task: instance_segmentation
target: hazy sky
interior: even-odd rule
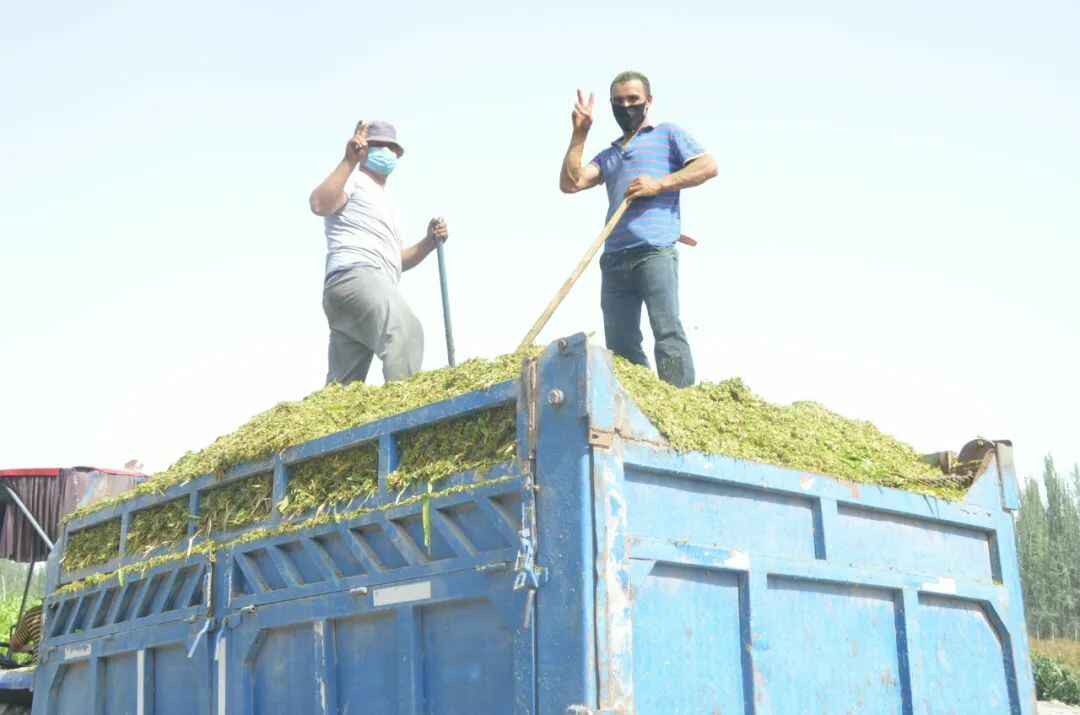
[[[269,406],[320,388],[325,376],[326,326],[320,303],[324,243],[321,220],[308,213],[306,195],[336,163],[357,118],[395,121],[407,153],[389,183],[399,199],[409,240],[421,238],[428,217],[442,213],[449,221],[448,269],[459,358],[511,351],[603,224],[603,190],[565,197],[556,188],[575,88],[594,89],[601,99],[587,154],[592,157],[618,133],[604,100],[611,76],[628,67],[645,71],[654,82],[654,119],[678,122],[714,154],[720,177],[683,195],[684,230],[702,243],[681,253],[682,306],[701,379],[741,375],[756,392],[776,402],[811,398],[847,415],[868,419],[923,451],[957,449],[974,436],[1013,439],[1022,473],[1037,472],[1047,451],[1065,466],[1080,460],[1080,333],[1076,276],[1080,248],[1080,5],[1074,2],[824,3],[685,3],[670,9],[651,3],[585,8],[569,3],[518,10],[499,3],[194,2],[24,3],[5,8],[0,33],[0,305],[0,446],[0,467],[121,463],[134,456],[156,471]],[[426,368],[445,362],[435,258],[404,277],[403,285],[427,332]],[[598,268],[593,265],[540,338],[601,329]]]

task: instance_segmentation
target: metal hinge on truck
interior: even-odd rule
[[[548,574],[545,568],[536,564],[535,559],[535,543],[533,537],[535,530],[535,513],[531,500],[527,499],[522,506],[522,527],[519,532],[520,544],[515,563],[514,568],[516,574],[513,589],[517,591],[524,589],[528,589],[523,627],[527,628],[531,627],[537,589],[547,581]]]

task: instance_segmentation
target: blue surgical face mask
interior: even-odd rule
[[[393,171],[396,166],[398,160],[397,156],[389,147],[369,147],[365,164],[366,168],[380,175],[387,176]]]

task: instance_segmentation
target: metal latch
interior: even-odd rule
[[[474,571],[481,573],[504,571],[509,570],[511,566],[511,562],[507,561],[498,561],[490,563],[481,564],[474,567]]]
[[[188,659],[192,659],[200,643],[210,630],[214,627],[215,623],[214,618],[207,618],[201,628],[193,637],[190,643],[186,654]]]
[[[223,617],[222,623],[225,628],[232,629],[240,626],[245,616],[255,614],[257,609],[255,605],[250,604],[242,607],[237,611],[229,614]]]
[[[514,585],[514,590],[520,590],[526,588],[533,590],[538,589],[547,579],[547,572],[545,568],[535,563],[535,555],[529,529],[522,529],[519,533],[521,537],[520,549],[517,555],[514,567],[516,574]]]
[[[522,529],[518,532],[520,539],[520,547],[515,560],[514,569],[516,573],[513,590],[527,590],[526,611],[523,622],[523,628],[531,627],[536,591],[548,578],[547,570],[543,567],[537,565],[535,561],[535,550],[532,525],[535,520],[531,504],[526,501],[522,506]]]

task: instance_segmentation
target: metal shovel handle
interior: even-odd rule
[[[531,328],[518,346],[518,351],[522,351],[530,346],[573,286],[588,266],[595,255],[610,235],[628,207],[631,199],[624,199],[609,219],[603,229],[588,250]]]
[[[435,238],[439,274],[446,341],[448,362],[451,367],[456,367],[454,343],[450,314],[444,245],[445,239]]]

